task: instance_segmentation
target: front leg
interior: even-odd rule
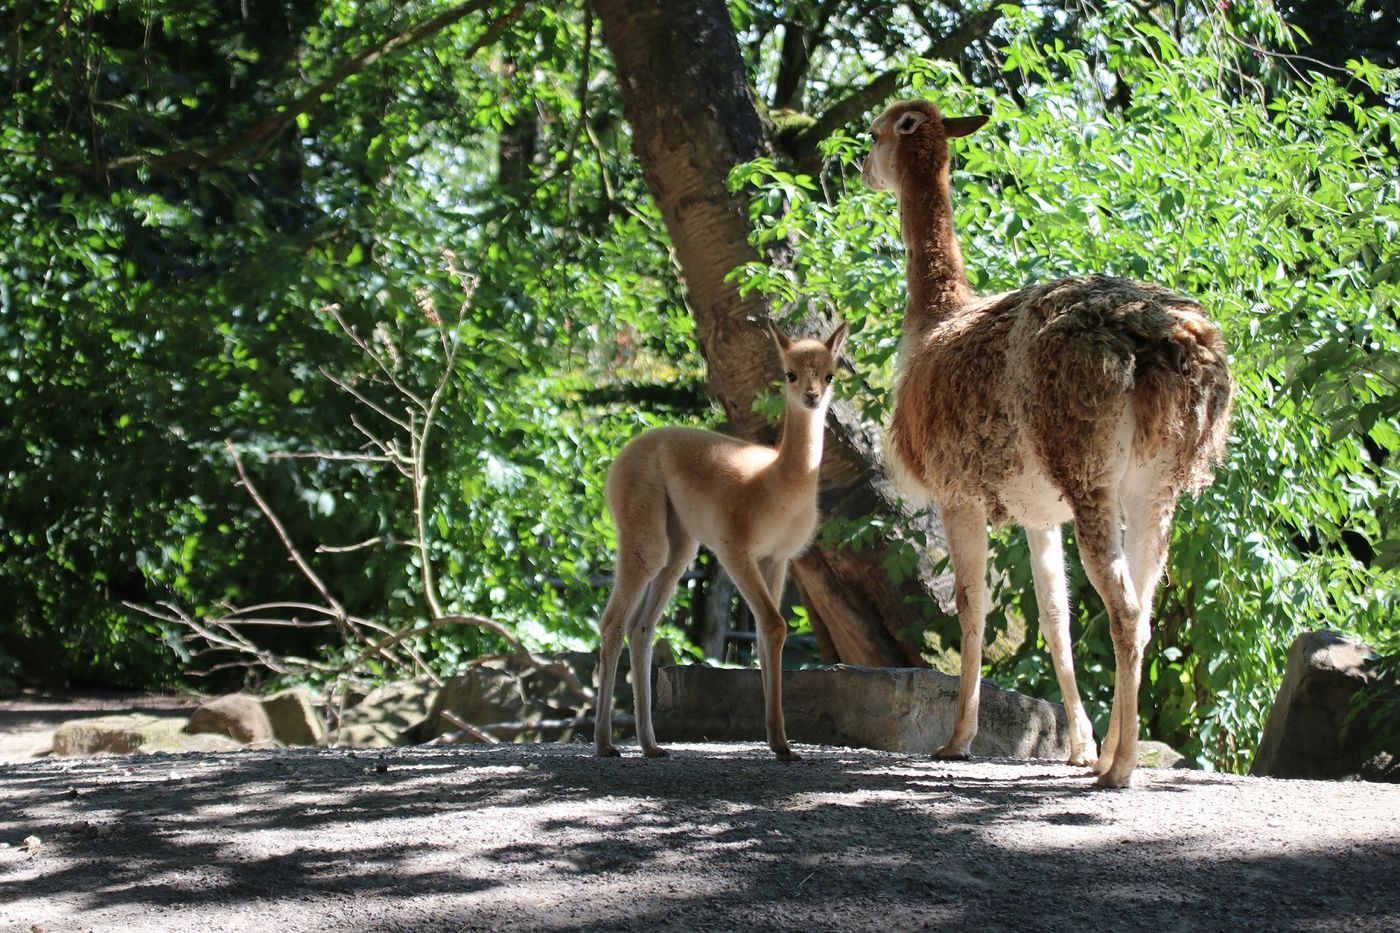
[[[771,570],[767,577],[752,558],[744,552],[732,552],[716,554],[754,613],[758,634],[758,644],[765,699],[766,729],[770,747],[779,760],[790,761],[801,758],[790,747],[786,738],[782,707],[781,682],[781,656],[786,634],[786,624],[775,600],[770,593],[769,586],[774,580]]]
[[[971,756],[971,745],[977,733],[980,698],[982,644],[989,603],[987,581],[988,540],[985,509],[975,505],[961,505],[944,509],[942,515],[954,571],[955,599],[961,630],[961,662],[958,710],[952,736],[946,744],[935,753],[941,759],[965,760]]]

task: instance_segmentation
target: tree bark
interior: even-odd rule
[[[727,10],[723,0],[593,0],[612,56],[636,155],[671,237],[709,373],[708,391],[726,405],[735,435],[752,440],[772,440],[765,418],[752,412],[750,404],[778,378],[776,357],[763,324],[772,312],[761,295],[742,297],[727,277],[738,265],[763,259],[750,243],[745,201],[726,189],[727,174],[736,165],[771,152]],[[827,661],[882,666],[925,666],[923,632],[942,618],[926,557],[921,572],[896,583],[885,568],[887,556],[901,544],[891,532],[861,549],[819,539],[792,567]],[[881,473],[877,429],[861,423],[852,406],[837,401],[829,417],[820,506],[828,519],[884,518],[886,528],[906,528],[910,521]],[[811,319],[811,330],[829,327],[831,322]],[[941,527],[925,528],[941,544]]]

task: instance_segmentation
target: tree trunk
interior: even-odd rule
[[[725,180],[733,166],[769,153],[768,139],[756,109],[738,44],[723,0],[593,0],[612,55],[635,152],[670,235],[709,372],[708,391],[726,405],[734,434],[752,440],[772,440],[765,419],[751,411],[751,403],[777,380],[776,356],[764,325],[771,311],[761,295],[742,297],[727,277],[738,265],[763,259],[750,243],[744,200],[729,193]],[[925,665],[923,631],[943,616],[935,600],[926,558],[921,573],[896,583],[885,568],[886,558],[899,543],[892,532],[861,549],[818,541],[793,564],[793,573],[827,661],[883,666]],[[822,474],[821,508],[828,519],[886,518],[885,528],[903,528],[910,522],[880,472],[877,430],[861,423],[852,406],[837,401],[831,409]],[[812,320],[813,330],[831,322]],[[929,529],[941,543],[941,528]]]

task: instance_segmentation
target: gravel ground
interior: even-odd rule
[[[39,761],[0,765],[0,930],[197,930],[201,933],[306,930],[829,930],[952,928],[991,930],[1400,930],[1400,786],[1267,780],[1183,771],[1141,770],[1134,791],[1093,791],[1082,770],[1054,763],[997,760],[953,763],[872,751],[800,746],[804,761],[780,764],[759,744],[676,744],[669,760],[593,759],[588,745],[403,748],[383,754],[321,749]]]

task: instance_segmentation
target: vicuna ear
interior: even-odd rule
[[[990,115],[976,115],[971,117],[951,118],[944,118],[943,123],[945,133],[948,138],[955,138],[967,136],[987,123],[990,119]]]
[[[791,347],[792,341],[778,326],[774,321],[770,319],[768,325],[771,334],[779,350],[784,353]]]
[[[903,114],[895,123],[895,132],[900,135],[909,135],[916,131],[927,119],[927,115],[918,111],[910,111]]]
[[[847,323],[843,321],[835,330],[825,342],[826,346],[833,357],[837,356],[840,352],[846,340],[849,331]]]

